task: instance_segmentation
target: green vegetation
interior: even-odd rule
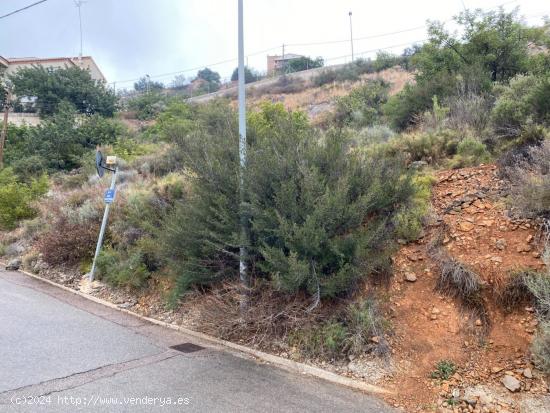
[[[432,379],[447,380],[457,371],[457,367],[452,361],[446,360],[441,360],[435,365],[436,369],[432,372],[430,376]]]
[[[221,85],[221,79],[220,74],[208,68],[203,69],[198,71],[195,81],[201,81],[200,91],[204,93],[209,93],[217,91]]]
[[[281,72],[286,74],[291,73],[297,72],[310,69],[322,67],[324,64],[323,58],[319,57],[313,59],[309,57],[304,56],[297,58],[286,61],[284,65],[281,69]]]
[[[89,71],[74,67],[63,68],[52,70],[39,66],[28,68],[23,68],[10,76],[14,94],[20,97],[35,97],[37,101],[28,108],[21,107],[21,102],[17,104],[23,109],[32,110],[36,109],[42,116],[48,116],[57,113],[62,102],[70,102],[78,113],[89,115],[96,114],[111,117],[116,110],[117,100],[113,92],[106,88],[103,83],[92,79]]]
[[[254,82],[260,80],[260,76],[255,70],[250,68],[247,66],[244,67],[245,75],[245,83],[249,83]],[[235,68],[233,72],[231,77],[231,81],[234,82],[238,80],[238,68]]]
[[[379,355],[383,355],[389,350],[384,335],[389,330],[389,324],[380,313],[377,302],[372,299],[366,299],[348,306],[338,315],[313,327],[302,328],[292,332],[289,337],[289,344],[300,349],[303,354],[308,357],[321,357],[335,359],[344,359],[350,355],[358,356],[367,352],[373,352]]]
[[[28,183],[19,182],[13,172],[10,168],[4,168],[0,173],[0,230],[13,229],[18,220],[35,217],[37,211],[33,207],[31,203],[47,192],[48,184],[46,176],[41,177]]]
[[[540,63],[541,57],[529,53],[528,43],[543,45],[548,42],[548,37],[542,29],[535,29],[523,25],[518,18],[516,12],[507,13],[501,9],[495,12],[467,11],[460,14],[456,19],[457,23],[463,27],[464,32],[461,38],[456,38],[446,30],[441,23],[433,22],[429,28],[430,40],[412,55],[411,64],[417,71],[415,85],[409,85],[401,92],[389,100],[385,108],[385,112],[393,126],[402,129],[414,124],[417,117],[430,107],[432,97],[437,96],[443,100],[467,94],[478,94],[491,93],[494,85],[505,85],[515,77],[529,72],[533,68],[543,68]],[[536,101],[545,95],[547,67],[538,70],[537,76],[543,76],[536,83],[536,90],[531,97],[528,93],[513,104],[528,107],[530,101]],[[502,93],[502,100],[494,118],[504,120],[509,107],[506,102],[508,96],[515,90],[523,89],[529,81],[518,81],[517,87],[511,82],[512,92]],[[536,107],[547,114],[547,103]],[[512,117],[511,122],[518,118]]]
[[[9,126],[5,149],[5,161],[7,165],[12,167],[22,179],[26,179],[30,176],[38,176],[46,171],[53,172],[63,170],[67,171],[80,167],[82,157],[97,145],[115,142],[124,132],[122,125],[115,120],[97,115],[82,116],[77,114],[75,108],[69,103],[64,101],[59,104],[57,112],[43,120],[41,124],[35,127],[21,126],[22,127]]]
[[[134,83],[134,90],[138,91],[139,92],[148,92],[159,91],[163,89],[164,89],[164,84],[162,82],[152,81],[147,77],[146,76],[142,77],[138,80],[138,81]]]
[[[430,40],[397,56],[381,52],[374,61],[359,59],[338,68],[322,68],[312,80],[314,87],[345,81],[350,94],[332,100],[333,110],[315,126],[303,112],[286,110],[282,104],[264,103],[248,112],[247,168],[243,176],[244,200],[239,197],[238,119],[233,103],[221,99],[200,105],[184,103],[181,97],[219,90],[220,75],[205,67],[192,82],[177,78],[178,96],[171,95],[162,84],[143,78],[134,85],[137,93],[124,104],[125,117],[151,121],[138,132],[129,131],[114,115],[119,106],[113,94],[82,71],[30,69],[18,72],[14,79],[17,96],[36,96],[36,104],[22,109],[39,111],[42,119],[40,126],[9,126],[5,150],[5,169],[0,171],[0,229],[10,231],[29,218],[17,231],[32,244],[34,256],[51,265],[86,270],[92,258],[102,211],[101,189],[109,179],[93,180],[93,154],[96,146],[121,157],[119,177],[121,186],[98,265],[98,277],[119,288],[151,288],[161,280],[173,305],[190,294],[203,294],[219,307],[211,312],[209,321],[233,338],[240,334],[276,335],[279,342],[295,346],[303,356],[338,359],[367,352],[386,353],[389,326],[376,299],[363,297],[373,279],[391,274],[391,257],[398,244],[422,238],[436,169],[474,166],[500,158],[502,176],[511,182],[510,199],[514,213],[544,220],[550,218],[549,55],[529,51],[531,46],[550,46],[549,36],[542,30],[525,26],[513,12],[464,12],[457,19],[464,35],[457,39],[438,23],[430,24]],[[549,335],[550,291],[548,277],[538,274],[521,274],[501,293],[502,303],[511,310],[527,300],[534,300],[541,323],[533,351],[538,365],[550,367]],[[483,282],[470,268],[434,247],[431,253],[442,271],[437,286],[440,292],[460,299],[464,307],[488,326],[487,312],[482,299]],[[240,314],[236,287],[239,283],[239,249],[242,237],[240,210],[247,240],[248,296],[254,306]],[[263,90],[259,85],[253,95],[297,93],[311,85],[299,77],[282,76]],[[414,73],[414,81],[392,97],[392,85],[378,77],[364,76],[397,66]],[[457,369],[451,361],[442,360],[431,377],[447,380]],[[289,61],[287,72],[324,65],[322,61],[306,58]],[[257,74],[247,69],[245,81],[255,81]]]
[[[334,120],[338,127],[349,126],[356,128],[360,128],[372,125],[380,119],[382,105],[388,100],[388,93],[390,85],[382,80],[369,80],[363,85],[355,89],[348,95],[337,99]]]
[[[251,241],[249,248],[249,268],[256,268],[254,276],[270,278],[275,289],[291,294],[302,290],[321,297],[334,297],[353,289],[359,279],[373,272],[387,269],[394,237],[392,219],[414,194],[412,174],[405,170],[403,161],[396,156],[377,158],[352,150],[346,135],[334,130],[321,135],[311,127],[302,113],[288,113],[281,105],[267,105],[249,117],[249,164],[246,178],[249,232]],[[234,112],[224,104],[218,103],[201,107],[196,115],[196,131],[177,134],[179,150],[184,154],[183,168],[190,172],[193,196],[184,204],[178,206],[166,222],[164,244],[172,270],[177,276],[179,289],[183,291],[193,285],[203,285],[225,279],[238,277],[238,177],[234,171],[238,170],[236,117]]]

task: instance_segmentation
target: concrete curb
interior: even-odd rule
[[[307,375],[340,385],[368,393],[390,395],[395,393],[387,389],[344,376],[312,366],[294,361],[257,350],[224,340],[180,326],[144,316],[126,309],[121,308],[112,303],[47,279],[38,276],[23,270],[17,271],[37,280],[51,285],[117,311],[128,314],[147,322],[177,331],[214,346],[228,349],[251,356],[264,362],[272,364],[287,371]],[[5,263],[0,260],[0,264],[5,267]]]

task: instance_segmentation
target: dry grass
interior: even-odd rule
[[[260,91],[255,91],[251,100],[252,105],[256,105],[265,100],[278,102],[282,102],[287,109],[307,111],[312,106],[324,104],[332,102],[335,98],[348,95],[350,91],[364,82],[369,79],[375,79],[379,78],[391,84],[390,95],[397,93],[402,90],[406,83],[412,81],[412,74],[400,68],[392,68],[380,72],[362,75],[359,81],[355,82],[338,82],[317,87],[311,85],[304,87],[302,91],[295,91],[289,94],[268,89]]]
[[[257,286],[250,290],[248,308],[242,315],[240,309],[241,287],[235,283],[227,283],[211,288],[207,294],[202,294],[196,303],[199,307],[196,311],[199,315],[199,324],[204,332],[228,340],[254,346],[273,347],[275,338],[281,342],[285,342],[290,332],[314,321],[319,321],[325,318],[320,307],[310,311],[311,300],[300,294],[291,297],[280,294],[267,286]]]
[[[498,304],[507,312],[511,312],[517,309],[524,305],[529,305],[533,302],[534,297],[527,285],[527,279],[534,274],[531,270],[526,270],[513,273],[508,277],[504,284],[496,293]]]
[[[428,250],[431,257],[439,268],[440,272],[439,278],[436,285],[437,290],[450,297],[458,299],[463,308],[463,311],[470,315],[469,320],[481,320],[483,328],[480,330],[484,336],[489,332],[491,322],[486,305],[482,296],[483,286],[481,279],[475,272],[464,264],[450,256],[446,250],[442,247],[442,241],[445,228],[443,228],[439,234],[434,239]]]

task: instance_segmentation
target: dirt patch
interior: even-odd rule
[[[546,393],[548,389],[543,376],[539,372],[531,378],[524,377],[522,371],[527,368],[531,370],[529,347],[537,323],[531,308],[524,308],[512,314],[505,314],[496,301],[495,292],[513,270],[528,268],[538,270],[544,267],[536,240],[537,231],[534,222],[511,219],[501,196],[505,193],[504,182],[499,180],[494,164],[480,167],[438,172],[432,201],[435,217],[424,238],[416,243],[404,246],[394,258],[395,278],[391,287],[392,319],[396,335],[392,343],[396,365],[401,367],[395,379],[389,381],[401,395],[394,402],[405,405],[408,411],[430,411],[449,408],[468,409],[465,401],[460,402],[466,388],[483,383],[502,389],[501,379],[506,373],[518,378],[521,384],[521,391],[529,395]],[[444,228],[443,247],[450,257],[465,264],[479,276],[483,285],[483,303],[487,309],[491,325],[486,326],[465,309],[460,300],[447,297],[436,289],[439,267],[428,252],[435,236],[439,236]],[[429,377],[440,360],[451,360],[459,369],[449,380],[434,380]],[[494,399],[487,406],[495,405],[508,411],[519,411],[520,396],[510,394],[512,402],[501,406]],[[453,391],[457,402],[454,406]]]

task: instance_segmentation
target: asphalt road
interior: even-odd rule
[[[104,412],[342,412],[387,412],[394,411],[374,397],[317,379],[293,374],[222,349],[209,347],[181,333],[151,324],[88,300],[19,273],[0,271],[0,412],[73,412],[77,411]],[[169,348],[182,343],[194,343],[203,347],[197,351],[185,353]]]

